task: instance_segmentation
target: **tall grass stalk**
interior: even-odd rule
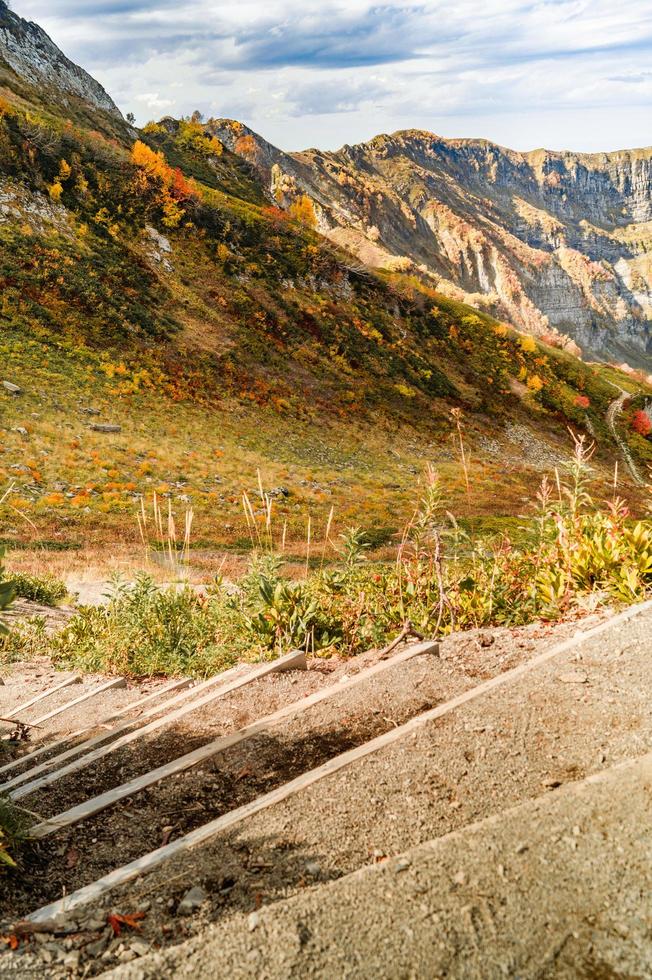
[[[189,560],[194,513],[192,506],[185,509],[183,520],[183,538],[178,541],[176,520],[172,508],[172,501],[168,499],[167,513],[165,517],[157,494],[153,493],[151,519],[145,501],[141,496],[139,511],[136,516],[141,541],[145,550],[145,561],[151,561],[154,552],[163,552],[171,568],[175,569],[181,564],[187,564]]]

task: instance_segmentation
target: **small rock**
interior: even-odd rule
[[[84,414],[95,417],[101,415],[101,411],[92,407],[83,407],[79,410]]]
[[[395,872],[401,872],[405,871],[409,869],[411,865],[411,861],[406,858],[399,858],[396,863],[395,868]]]
[[[136,938],[130,942],[129,949],[132,950],[135,955],[139,957],[146,955],[150,952],[150,946],[144,939]]]
[[[83,925],[86,929],[94,931],[102,931],[106,925],[106,917],[100,914],[97,914],[84,921]]]
[[[28,431],[24,426],[19,426],[14,428],[13,432],[14,431],[20,435],[24,439],[28,439],[29,435]]]
[[[458,871],[453,877],[453,883],[460,885],[464,885],[466,881],[466,876],[464,871]]]
[[[2,385],[8,393],[13,395],[17,395],[21,394],[22,390],[19,386],[9,381],[3,380]]]
[[[319,876],[321,870],[320,865],[316,862],[308,862],[305,867],[306,873],[312,877],[316,877]]]
[[[85,954],[90,958],[97,958],[103,953],[107,945],[108,940],[104,936],[102,938],[86,945],[84,949]]]
[[[588,677],[583,671],[570,671],[559,676],[559,680],[563,683],[570,684],[584,684],[588,683]]]
[[[259,924],[260,918],[258,912],[252,912],[248,917],[248,925],[249,931],[253,932],[257,928]]]
[[[122,427],[120,425],[108,424],[93,423],[90,427],[92,431],[109,434],[114,433],[119,433],[122,431]]]
[[[80,952],[77,950],[73,950],[67,954],[63,960],[63,964],[66,968],[75,970],[79,967],[80,959]]]
[[[119,953],[117,958],[121,963],[129,962],[137,958],[136,952],[132,949],[128,948]]]
[[[495,638],[492,634],[488,633],[484,633],[480,635],[479,641],[481,647],[485,648],[489,647],[494,644]]]
[[[549,777],[544,779],[542,785],[546,788],[552,789],[557,788],[562,785],[562,781],[560,779],[553,777]]]
[[[189,915],[201,907],[201,906],[209,897],[208,893],[199,886],[195,886],[186,893],[179,903],[177,910],[177,915]]]

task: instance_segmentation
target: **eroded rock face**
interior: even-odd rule
[[[441,291],[485,309],[534,334],[572,338],[589,357],[623,360],[650,369],[652,352],[652,149],[596,154],[555,153],[541,150],[521,154],[481,140],[448,140],[420,131],[404,131],[332,153],[311,150],[288,156],[239,125],[221,119],[217,135],[259,169],[277,203],[287,207],[298,194],[307,193],[316,205],[320,231],[358,254],[364,262],[380,267],[418,270]]]
[[[0,0],[0,57],[19,77],[32,84],[47,85],[80,98],[89,105],[106,111],[120,118],[121,114],[113,101],[101,85],[86,72],[67,58],[39,26],[20,17],[11,11],[4,2]]]

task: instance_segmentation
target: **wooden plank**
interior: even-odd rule
[[[125,706],[111,715],[107,715],[94,725],[70,733],[66,736],[53,742],[48,743],[31,752],[21,756],[0,768],[0,775],[33,760],[47,752],[51,752],[58,747],[64,745],[86,733],[111,723],[124,715],[141,707],[176,690],[189,688],[194,682],[188,678],[183,678],[160,688],[139,700]]]
[[[159,848],[113,871],[94,882],[30,914],[27,921],[44,922],[58,915],[97,901],[109,892],[151,871],[167,861],[206,843],[222,832],[263,810],[284,800],[324,778],[404,737],[435,718],[441,716],[503,684],[507,684],[543,664],[612,628],[652,608],[652,601],[647,601],[628,609],[591,630],[580,633],[527,662],[473,688],[458,697],[416,717],[406,724],[362,746],[345,753],[253,801],[202,826],[165,846]],[[602,774],[597,774],[590,779],[599,779]]]
[[[5,783],[0,788],[4,792],[13,787],[33,780],[39,773],[59,767],[68,760],[105,743],[122,732],[130,730],[143,725],[150,717],[161,714],[188,698],[203,691],[223,684],[226,678],[238,674],[242,670],[241,666],[237,666],[198,684],[189,690],[185,686],[181,692],[161,704],[152,706],[137,719],[128,719],[117,725],[77,744],[22,773]],[[62,745],[68,743],[71,735],[61,740]]]
[[[163,717],[133,731],[128,732],[110,743],[92,750],[78,759],[53,772],[47,773],[17,788],[9,794],[12,799],[18,800],[43,787],[49,785],[68,774],[82,769],[118,748],[124,747],[136,739],[155,731],[178,720],[186,715],[239,688],[259,678],[271,673],[293,669],[306,669],[306,654],[301,651],[295,651],[274,661],[269,662],[217,689]]]
[[[87,691],[78,697],[55,709],[28,724],[38,726],[67,711],[78,705],[87,701],[101,693],[108,690],[122,688],[126,687],[126,682],[124,678],[115,678]]]
[[[17,716],[39,702],[70,686],[82,683],[80,675],[73,675],[56,685],[43,691],[34,697],[13,709],[8,713],[13,716]]]
[[[199,748],[162,766],[148,772],[39,824],[30,828],[30,837],[38,839],[48,836],[64,827],[74,824],[168,777],[193,767],[238,744],[255,735],[271,730],[283,720],[305,711],[328,698],[336,697],[341,693],[421,654],[432,654],[438,651],[438,643],[429,642],[413,645],[401,653],[377,663],[342,682],[338,682],[292,703],[230,735],[222,736]]]

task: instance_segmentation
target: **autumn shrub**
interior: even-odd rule
[[[55,661],[79,669],[143,676],[155,674],[204,676],[222,670],[243,658],[254,660],[279,655],[298,646],[323,657],[335,652],[348,656],[390,642],[407,624],[426,637],[472,628],[525,625],[537,619],[556,620],[582,607],[639,601],[652,586],[652,520],[633,521],[624,503],[616,498],[599,505],[591,498],[591,448],[580,438],[575,440],[574,455],[554,483],[544,479],[528,516],[529,532],[517,546],[505,533],[489,539],[463,529],[448,509],[444,489],[436,473],[429,468],[412,516],[404,531],[393,563],[369,557],[369,543],[362,528],[352,528],[341,536],[335,562],[321,563],[294,581],[284,574],[283,557],[274,551],[267,507],[259,532],[253,531],[254,552],[250,569],[233,590],[218,581],[204,597],[188,586],[160,590],[144,575],[132,586],[118,585],[105,607],[83,609],[50,641]],[[250,507],[249,529],[256,516]]]
[[[632,417],[631,426],[634,432],[641,436],[645,437],[649,436],[652,431],[652,423],[646,411],[642,410],[637,410]]]

